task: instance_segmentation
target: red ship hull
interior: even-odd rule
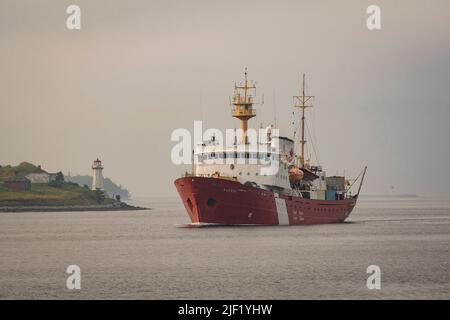
[[[177,179],[175,185],[192,222],[202,224],[241,225],[297,225],[316,224],[337,223],[344,222],[353,209],[356,203],[356,198],[337,200],[315,200],[292,196],[287,196],[259,188],[243,185],[236,181],[224,179],[191,176]]]

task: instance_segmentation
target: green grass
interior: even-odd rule
[[[70,183],[65,183],[60,187],[52,187],[46,184],[32,184],[30,191],[17,191],[6,189],[0,184],[0,206],[32,206],[37,205],[44,206],[85,205],[93,205],[98,204],[95,192],[83,187]],[[106,198],[103,204],[107,204],[115,202],[113,199]]]

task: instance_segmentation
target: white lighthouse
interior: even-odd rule
[[[93,163],[92,168],[93,172],[92,189],[93,190],[99,189],[103,190],[103,178],[102,171],[104,167],[103,166],[101,161],[97,158]]]

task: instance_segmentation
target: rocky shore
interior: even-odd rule
[[[92,205],[75,205],[53,206],[0,206],[0,212],[66,212],[89,211],[122,211],[145,210],[151,210],[148,208],[133,206],[122,202],[120,203]]]

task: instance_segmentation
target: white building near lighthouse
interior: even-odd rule
[[[98,189],[103,190],[103,178],[102,171],[104,167],[103,166],[101,161],[97,158],[93,163],[92,168],[93,172],[92,177],[92,190],[96,190]]]

